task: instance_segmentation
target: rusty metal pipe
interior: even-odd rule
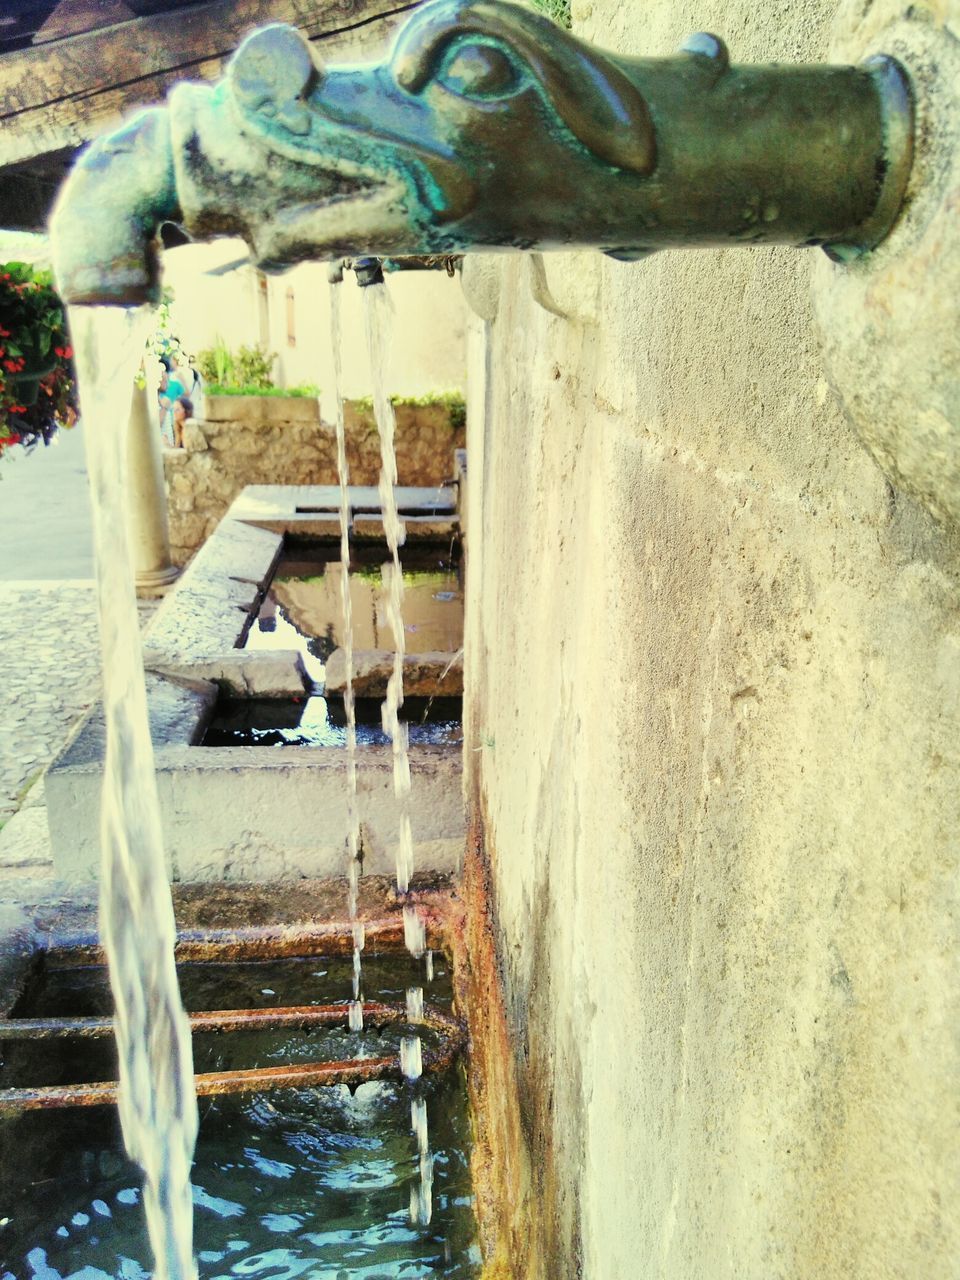
[[[373,1079],[404,1080],[399,1054],[374,1058],[284,1065],[194,1075],[197,1096],[347,1084],[350,1089]],[[189,1015],[192,1032],[261,1030],[334,1025],[347,1022],[348,1005],[329,1005],[198,1012]],[[458,1018],[426,1005],[422,1018],[410,1020],[405,1006],[371,1002],[363,1004],[364,1025],[380,1026],[402,1024],[425,1027],[440,1036],[440,1045],[422,1050],[423,1073],[436,1073],[449,1069],[465,1044],[465,1026]],[[117,1082],[112,1081],[0,1090],[0,1115],[30,1110],[113,1104],[117,1101]],[[45,1039],[106,1036],[114,1032],[111,1018],[52,1018],[48,1019],[9,1019],[0,1021],[0,1039]]]
[[[177,963],[218,962],[280,958],[306,958],[320,955],[350,957],[354,950],[353,925],[348,920],[317,923],[276,924],[228,928],[180,929],[174,953]],[[406,953],[403,921],[399,914],[361,921],[365,938],[365,950],[372,953]],[[50,968],[106,964],[106,958],[99,944],[87,938],[45,953],[45,965]],[[424,923],[428,947],[433,950],[444,951],[445,939],[442,911],[417,900],[415,904]]]

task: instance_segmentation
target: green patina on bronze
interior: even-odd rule
[[[59,284],[68,301],[132,303],[156,296],[157,266],[151,242],[164,219],[180,222],[197,238],[240,234],[266,270],[316,258],[457,254],[468,250],[592,247],[630,260],[667,247],[771,244],[818,245],[843,258],[875,246],[889,230],[900,207],[912,156],[912,111],[908,82],[896,62],[881,58],[862,67],[731,65],[723,42],[707,33],[691,37],[675,57],[625,58],[596,49],[533,11],[501,0],[430,0],[406,22],[388,59],[365,65],[323,67],[311,45],[291,26],[270,25],[245,39],[218,85],[179,84],[165,107],[152,109],[84,153],[53,216]]]

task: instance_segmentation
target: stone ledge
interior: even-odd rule
[[[233,651],[248,627],[251,612],[268,584],[282,549],[283,536],[236,521],[225,521],[201,549],[176,586],[157,611],[144,636],[145,664],[152,670],[195,672],[196,666]]]
[[[459,521],[458,517],[440,518],[433,516],[418,516],[400,515],[405,541],[414,541],[418,539],[443,538],[451,536],[459,529]],[[351,528],[351,533],[355,538],[365,540],[382,540],[386,537],[382,515],[366,514],[355,516]]]
[[[336,516],[340,506],[340,491],[336,485],[247,485],[230,506],[227,518],[244,522],[277,521],[305,515]],[[455,518],[457,509],[457,491],[455,486],[424,487],[398,486],[394,492],[399,511],[425,511],[431,513],[427,519]],[[353,522],[368,516],[380,521],[381,502],[379,492],[375,486],[350,486],[349,492]]]
[[[194,680],[211,682],[224,691],[238,697],[301,697],[313,691],[314,685],[304,666],[301,654],[294,650],[234,650],[228,654],[192,657],[188,662],[179,661],[168,668],[157,662],[151,668],[156,674],[182,679],[186,676]]]
[[[145,679],[151,739],[156,752],[168,745],[191,744],[201,736],[206,719],[216,700],[217,688],[211,683],[177,683],[148,672]],[[76,734],[49,766],[45,780],[46,804],[51,809],[58,792],[63,771],[91,766],[101,769],[106,743],[106,729],[102,702],[98,702],[85,718]]]
[[[431,697],[438,696],[463,696],[463,653],[456,653],[432,652],[405,655],[403,665],[403,687],[405,696]],[[384,698],[389,678],[393,670],[393,652],[386,650],[360,650],[353,653],[353,685],[355,696]],[[346,687],[345,652],[338,647],[328,658],[325,667],[325,692],[342,694]]]
[[[348,796],[345,781],[346,752],[339,748],[213,747],[169,745],[156,751],[157,780],[165,847],[172,878],[187,881],[234,880],[272,880],[345,874]],[[460,754],[442,746],[410,747],[411,790],[410,805],[416,866],[421,870],[452,872],[458,869],[465,837]],[[98,760],[61,768],[48,782],[48,809],[55,873],[60,879],[94,881],[99,871],[99,813],[102,767]],[[399,835],[398,808],[394,794],[392,748],[364,747],[358,753],[358,807],[364,851],[364,874],[391,874]]]
[[[38,867],[48,867],[51,860],[51,847],[44,807],[35,807],[18,811],[0,831],[0,867],[5,871],[11,868]]]
[[[270,425],[281,425],[285,423],[321,423],[318,399],[312,396],[237,396],[209,394],[204,397],[204,417],[211,422],[233,422],[245,426]]]

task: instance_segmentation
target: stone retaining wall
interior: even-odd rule
[[[317,402],[308,398],[207,396],[205,419],[188,422],[184,435],[184,448],[164,450],[164,463],[168,497],[172,554],[176,564],[185,564],[215,528],[233,500],[247,484],[337,484],[335,427],[320,420]],[[397,405],[396,443],[399,484],[434,487],[453,475],[455,449],[464,446],[464,427],[451,425],[450,411],[442,405],[421,406]],[[379,474],[379,441],[372,413],[348,403],[346,416],[348,465],[352,484],[376,485]]]

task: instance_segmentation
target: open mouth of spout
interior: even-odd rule
[[[311,190],[302,193],[295,191],[274,211],[270,219],[255,227],[250,239],[258,264],[267,269],[285,267],[296,261],[328,257],[350,256],[363,251],[381,253],[406,247],[411,235],[408,215],[409,189],[401,177],[373,178],[365,175],[337,172],[321,175],[313,168]],[[329,179],[329,188],[318,198],[317,191],[323,179]]]

